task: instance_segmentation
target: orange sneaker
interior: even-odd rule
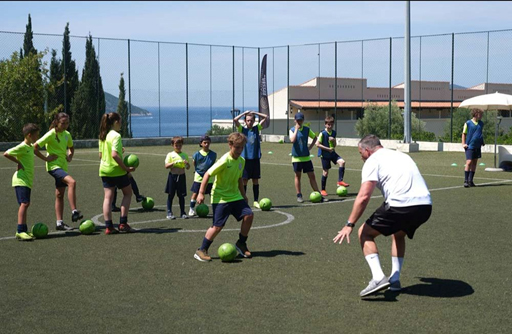
[[[321,190],[321,195],[324,196],[328,196],[328,194],[325,190]]]
[[[337,182],[337,185],[340,186],[349,187],[349,184],[348,184],[343,181],[341,181]]]

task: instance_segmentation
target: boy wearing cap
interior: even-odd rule
[[[242,178],[245,191],[247,191],[248,180],[252,178],[254,202],[253,206],[259,209],[259,191],[260,167],[261,151],[260,144],[261,140],[260,135],[264,124],[267,120],[267,115],[253,111],[248,110],[233,119],[239,133],[244,134],[247,139],[242,155],[246,162]],[[242,126],[239,122],[240,118],[245,116],[245,126]],[[255,124],[255,115],[258,115],[260,122]]]
[[[195,171],[194,176],[194,181],[191,188],[192,195],[191,197],[189,215],[191,217],[196,215],[195,209],[196,201],[199,191],[203,177],[207,170],[216,162],[217,158],[217,154],[209,149],[211,142],[211,137],[205,135],[200,138],[199,147],[200,145],[201,149],[195,153],[192,158]],[[205,194],[211,194],[211,191],[215,177],[211,177],[205,190]]]
[[[301,173],[307,173],[310,183],[310,184],[314,191],[320,192],[315,177],[313,165],[310,156],[310,151],[315,144],[317,140],[315,133],[307,126],[303,126],[304,120],[304,114],[300,112],[295,115],[295,126],[290,129],[289,136],[290,140],[293,144],[292,149],[292,163],[295,174],[295,186],[297,194],[297,202],[302,203],[304,202],[301,190]],[[312,143],[308,147],[308,138],[312,138]],[[326,198],[322,197],[322,202],[328,201]]]

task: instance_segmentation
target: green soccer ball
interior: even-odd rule
[[[259,204],[262,211],[269,211],[271,209],[272,205],[272,204],[271,200],[267,198],[264,198],[260,200]]]
[[[154,201],[153,198],[149,197],[146,197],[142,202],[142,208],[145,210],[149,210],[153,209],[154,205]]]
[[[337,195],[341,197],[346,196],[347,196],[348,190],[347,192],[347,188],[343,186],[339,186],[336,191]]]
[[[198,205],[195,210],[197,215],[202,218],[207,217],[207,216],[209,213],[209,208],[206,204],[202,203]]]
[[[139,158],[134,154],[128,154],[123,160],[124,164],[128,167],[132,167],[137,168],[139,165]]]
[[[32,226],[32,227],[31,233],[33,234],[35,238],[43,238],[47,236],[48,234],[48,227],[46,224],[42,223],[37,223]]]
[[[223,262],[228,262],[233,261],[236,257],[238,253],[236,248],[233,244],[229,243],[223,243],[218,249],[218,254],[220,258]]]
[[[322,196],[320,192],[315,191],[310,194],[310,198],[311,202],[316,203],[317,203],[321,202],[322,198]]]
[[[80,225],[79,228],[80,232],[83,234],[88,235],[93,233],[96,229],[96,227],[93,221],[91,220],[83,220]]]
[[[284,142],[283,138],[282,140],[281,138],[279,141],[280,144],[283,144]]]

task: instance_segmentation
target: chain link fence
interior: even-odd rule
[[[335,115],[338,132],[343,137],[357,137],[355,122],[364,115],[364,109],[369,102],[377,102],[391,110],[391,102],[404,102],[399,90],[404,81],[404,38],[391,38],[266,47],[248,47],[148,41],[92,37],[100,66],[107,112],[116,111],[120,79],[123,74],[126,86],[126,100],[129,104],[130,115],[129,124],[133,138],[148,137],[193,136],[202,135],[216,124],[229,126],[234,112],[258,108],[260,67],[263,56],[267,54],[267,83],[272,123],[263,133],[285,135],[293,123],[293,112],[306,112],[306,120],[314,131],[322,130],[325,115]],[[411,37],[412,110],[418,118],[427,124],[426,130],[440,135],[461,124],[452,124],[452,115],[459,102],[466,98],[499,90],[504,93],[512,93],[512,30],[494,31]],[[61,60],[63,35],[33,33],[33,44],[38,51],[47,50],[44,59],[49,67],[53,49]],[[0,61],[8,59],[23,46],[24,33],[0,32]],[[80,78],[84,67],[86,36],[70,36],[72,58],[75,62]],[[503,112],[505,126],[512,126],[511,113]],[[391,115],[388,120],[388,139],[391,134]],[[460,138],[449,138],[456,141]]]

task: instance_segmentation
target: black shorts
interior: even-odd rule
[[[244,169],[242,178],[245,179],[260,179],[260,159],[247,159],[245,162],[245,167]]]
[[[102,178],[103,186],[105,188],[112,188],[117,187],[118,189],[122,189],[132,184],[131,183],[127,173],[126,175],[112,177],[104,176],[100,177]]]
[[[481,158],[481,148],[477,148],[473,149],[466,148],[465,150],[466,160],[472,160]]]
[[[294,162],[292,163],[294,171],[295,172],[301,172],[306,173],[313,172],[314,170],[314,168],[311,159],[310,161],[300,162]]]
[[[55,186],[56,188],[60,188],[67,187],[67,184],[62,181],[65,177],[69,175],[69,174],[62,169],[60,168],[58,168],[47,172],[55,179]]]
[[[165,189],[165,193],[169,194],[169,196],[173,196],[176,194],[180,197],[186,197],[187,195],[186,184],[186,175],[184,174],[175,174],[169,173],[167,183]]]
[[[15,186],[15,191],[18,203],[20,205],[23,203],[30,203],[31,192],[31,188],[24,186]]]
[[[223,227],[230,215],[233,215],[237,221],[241,221],[244,216],[251,215],[253,214],[253,212],[245,200],[242,199],[237,201],[225,203],[218,203],[212,204],[213,214],[213,226]]]
[[[331,169],[331,161],[333,164],[337,164],[337,161],[341,159],[342,159],[338,154],[334,152],[334,156],[333,154],[332,158],[321,158],[322,166],[323,170],[326,170]]]
[[[198,194],[200,189],[201,183],[199,182],[194,181],[192,186],[190,190],[193,194],[194,193]],[[211,194],[211,188],[212,190],[213,183],[208,183],[205,192],[205,194]]]
[[[391,235],[400,231],[404,231],[410,239],[412,239],[417,228],[428,220],[432,211],[432,205],[421,205],[405,207],[391,207],[385,203],[384,203],[364,222],[385,236]]]

